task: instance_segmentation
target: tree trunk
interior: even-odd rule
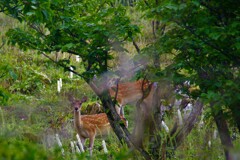
[[[231,159],[230,155],[229,150],[234,147],[233,146],[229,132],[228,126],[226,120],[224,119],[223,112],[224,111],[220,110],[217,115],[214,116],[214,119],[216,123],[220,137],[222,145],[223,145],[225,154],[226,160],[231,160]]]
[[[231,112],[232,110],[233,117],[234,119],[239,132],[240,132],[240,104],[233,104],[230,106]]]
[[[161,156],[160,147],[161,149],[161,141],[162,141],[160,133],[161,133],[161,123],[162,119],[161,112],[161,101],[158,90],[162,88],[158,85],[156,89],[154,90],[153,99],[153,104],[152,102],[153,108],[153,113],[152,128],[150,128],[150,152],[154,159],[159,159]]]

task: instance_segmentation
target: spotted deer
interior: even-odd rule
[[[71,103],[72,108],[73,106],[74,112],[74,122],[75,128],[77,132],[80,137],[81,142],[83,145],[84,147],[85,141],[85,140],[89,138],[89,145],[90,155],[92,155],[92,152],[94,144],[95,138],[98,137],[104,139],[105,139],[106,136],[108,136],[111,130],[111,127],[106,114],[104,113],[95,114],[91,115],[81,115],[81,108],[83,103],[87,101],[87,97],[84,97],[80,100],[78,100],[71,96],[69,96],[69,100]],[[121,118],[124,122],[126,125],[126,121],[125,118]]]
[[[115,85],[111,86],[111,87],[109,90],[110,96],[114,98],[116,97],[119,107],[116,107],[118,114],[124,117],[124,111],[123,107],[127,104],[130,104],[136,102],[142,98],[143,98],[145,91],[147,91],[149,89],[150,92],[152,83],[148,82],[150,81],[143,80],[140,80],[132,82],[127,82],[119,83]]]
[[[161,81],[161,84],[157,84],[157,82],[151,82],[147,80],[137,80],[139,81],[129,82],[123,82],[116,84],[112,85],[109,91],[111,97],[116,98],[119,107],[116,106],[117,113],[122,116],[124,117],[124,106],[131,103],[136,102],[141,99],[143,98],[144,99],[144,103],[151,103],[152,100],[149,95],[152,95],[154,91],[154,88],[156,88],[156,85],[160,85],[159,98],[160,99],[164,101],[167,101],[167,106],[161,105],[161,109],[163,112],[171,109],[173,106],[180,107],[181,110],[185,108],[189,102],[190,102],[188,97],[184,97],[180,100],[175,99],[173,88],[168,84],[163,84]]]

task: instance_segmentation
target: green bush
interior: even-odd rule
[[[40,145],[18,140],[11,141],[11,139],[7,140],[5,140],[2,138],[0,138],[0,159],[9,160],[37,160],[58,159],[56,155],[56,157],[48,154]]]

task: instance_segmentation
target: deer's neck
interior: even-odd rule
[[[77,127],[81,127],[82,126],[81,117],[81,111],[80,110],[78,111],[74,111],[74,118],[75,126]]]

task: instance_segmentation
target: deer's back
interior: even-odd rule
[[[81,118],[82,123],[82,127],[85,130],[89,131],[90,134],[96,134],[98,136],[104,136],[110,133],[111,127],[106,114],[104,113],[99,113],[101,114],[86,115],[82,115]]]

